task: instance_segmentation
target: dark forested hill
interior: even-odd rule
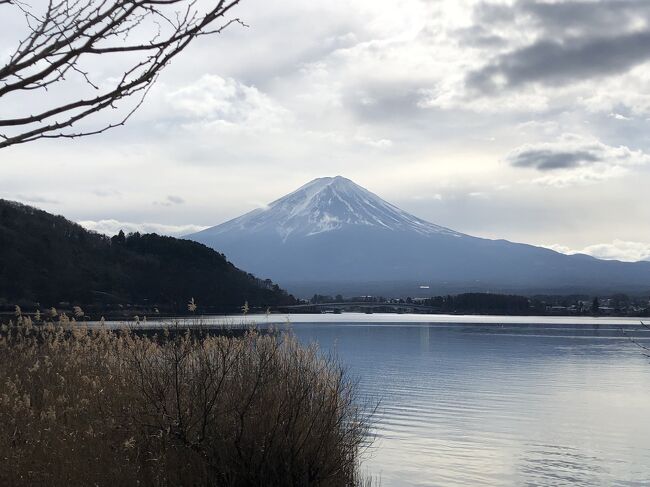
[[[0,200],[0,303],[39,303],[43,306],[55,306],[61,302],[111,306],[146,305],[168,311],[182,311],[192,296],[202,306],[211,311],[233,311],[247,301],[253,306],[270,306],[291,304],[294,299],[270,281],[262,281],[232,265],[223,255],[199,243],[151,234],[129,234],[110,238],[91,232],[61,216],[55,216],[34,208],[10,201]]]

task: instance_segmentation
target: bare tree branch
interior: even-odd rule
[[[246,26],[239,18],[225,18],[241,0],[204,0],[202,9],[197,0],[50,0],[39,12],[20,0],[0,0],[0,6],[9,6],[24,17],[29,34],[20,41],[4,66],[0,66],[0,131],[0,148],[44,138],[72,138],[101,133],[124,124],[139,107],[161,71],[197,37],[220,33],[234,23]],[[77,87],[81,82],[93,96],[76,95],[74,99],[50,101],[53,96],[45,96],[45,105],[28,114],[23,113],[8,115],[2,104],[14,102],[19,95],[32,97],[31,93],[48,93],[51,88],[72,86],[73,77]],[[79,128],[80,123],[104,110],[117,108],[117,103],[135,97],[137,101],[117,122],[104,123],[98,128]],[[99,57],[109,63],[117,58],[120,62],[121,75],[102,80],[95,79],[84,63]],[[31,106],[21,100],[20,107]]]
[[[650,358],[650,347],[642,343],[635,337],[629,334],[627,330],[626,331],[623,327],[619,327],[622,332],[631,342],[642,350],[643,350],[643,355]],[[650,325],[649,325],[643,321],[640,321],[641,327],[647,330],[650,330]]]

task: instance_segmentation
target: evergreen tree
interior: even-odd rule
[[[116,245],[122,245],[126,243],[126,237],[122,229],[121,231],[120,229],[119,233],[111,238],[111,242]]]
[[[592,313],[594,314],[598,314],[600,311],[600,303],[598,297],[596,297],[593,299],[592,306]]]

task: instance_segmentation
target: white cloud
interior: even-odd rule
[[[613,118],[617,120],[624,121],[629,121],[633,119],[630,117],[625,116],[619,113],[611,113],[610,112],[609,117]]]
[[[586,254],[600,259],[611,260],[618,260],[627,262],[650,261],[650,243],[636,242],[618,240],[614,240],[612,243],[594,244],[581,249],[572,249],[566,246],[556,244],[544,246],[558,252],[570,255],[575,254]]]
[[[383,138],[381,139],[375,139],[361,135],[356,135],[355,140],[363,144],[379,149],[387,149],[392,147],[393,143],[391,140]]]
[[[184,225],[173,225],[154,223],[140,223],[126,222],[110,219],[96,221],[88,220],[77,222],[82,226],[87,229],[110,236],[116,235],[121,229],[126,233],[136,232],[145,233],[155,233],[163,235],[177,236],[181,236],[200,231],[208,227],[202,226],[190,224]]]
[[[172,110],[185,117],[193,127],[197,122],[205,127],[222,128],[238,127],[248,129],[274,130],[283,125],[291,114],[270,97],[253,86],[249,86],[230,78],[225,78],[212,74],[206,74],[194,83],[168,93],[166,99]]]
[[[589,89],[577,96],[578,105],[583,107],[591,113],[613,114],[616,118],[623,119],[630,118],[629,115],[641,117],[650,115],[650,63],[646,63],[628,72],[593,84]]]

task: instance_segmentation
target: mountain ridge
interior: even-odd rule
[[[336,177],[315,179],[262,208],[186,237],[225,252],[235,263],[260,275],[271,277],[292,291],[304,295],[313,291],[336,292],[336,286],[360,293],[373,288],[392,289],[418,289],[421,284],[457,291],[472,290],[550,292],[558,291],[633,290],[640,293],[650,292],[650,262],[632,263],[600,260],[583,254],[569,256],[546,248],[502,240],[494,240],[471,236],[425,221],[402,210],[346,178]]]

